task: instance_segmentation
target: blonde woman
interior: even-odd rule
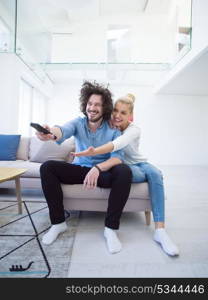
[[[165,253],[171,256],[179,255],[179,251],[177,247],[170,238],[165,230],[164,207],[164,190],[163,179],[161,171],[151,164],[139,153],[140,129],[137,125],[130,121],[133,117],[134,104],[135,98],[133,94],[127,94],[126,96],[118,99],[115,104],[112,115],[112,124],[121,130],[122,135],[112,141],[97,148],[91,147],[81,152],[74,153],[75,156],[92,156],[116,151],[122,149],[124,152],[124,163],[128,164],[132,171],[133,178],[131,182],[137,183],[147,181],[149,187],[153,217],[155,224],[154,240],[160,244]],[[95,187],[97,182],[97,174],[92,174],[87,183],[91,188]]]

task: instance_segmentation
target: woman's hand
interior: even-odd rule
[[[108,122],[108,123],[110,127],[111,128],[115,128],[114,124],[113,123],[113,119],[111,118]]]
[[[115,125],[112,118],[108,121],[108,123],[110,127],[110,128],[115,129],[116,129],[120,130],[120,127]]]
[[[99,170],[97,168],[93,167],[92,167],[90,171],[87,174],[85,178],[83,183],[83,187],[87,189],[93,189],[97,187],[97,182],[99,175]]]
[[[75,157],[86,156],[92,156],[96,154],[95,152],[95,148],[91,146],[92,147],[90,147],[87,149],[83,151],[79,152],[71,152],[71,153],[74,157],[77,156]]]

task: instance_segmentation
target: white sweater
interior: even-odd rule
[[[139,127],[133,123],[130,123],[128,127],[124,130],[121,136],[112,141],[114,147],[113,151],[116,151],[122,149],[124,152],[124,163],[129,164],[134,164],[147,161],[147,159],[142,156],[139,152],[139,146],[141,131]]]

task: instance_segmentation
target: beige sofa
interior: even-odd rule
[[[74,142],[73,138],[68,139],[58,146],[55,142],[50,141],[46,142],[39,141],[36,137],[28,138],[30,137],[21,137],[20,143],[18,148],[16,161],[0,161],[0,166],[10,167],[25,168],[28,170],[21,176],[21,189],[41,189],[40,174],[39,170],[41,163],[50,159],[70,161],[73,159],[69,152],[74,151]],[[101,188],[97,187],[95,190],[86,190],[81,187],[83,186],[79,184],[69,185],[63,184],[62,186],[64,198],[64,203],[65,209],[69,210],[92,211],[107,211],[107,201],[110,189]],[[132,184],[129,198],[125,207],[124,211],[130,211],[137,212],[141,211],[145,212],[146,224],[150,225],[150,218],[151,206],[150,204],[148,186],[146,182],[142,183]],[[14,188],[15,184],[14,181],[8,181],[0,184],[0,188]]]

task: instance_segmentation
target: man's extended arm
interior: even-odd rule
[[[66,123],[62,126],[56,125],[50,128],[48,125],[46,125],[42,126],[49,130],[52,134],[45,134],[38,132],[36,132],[36,134],[39,139],[44,141],[53,140],[57,141],[58,144],[61,144],[65,139],[69,138],[75,134],[77,123],[79,118],[76,118]],[[54,139],[54,136],[56,136],[56,139]]]

